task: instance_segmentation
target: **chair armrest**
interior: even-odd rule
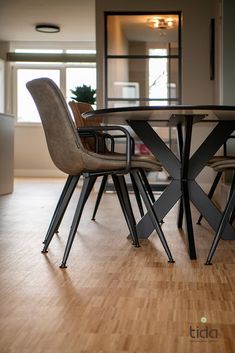
[[[85,137],[91,137],[95,138],[95,152],[97,153],[102,152],[102,154],[105,150],[105,139],[109,139],[111,144],[111,152],[114,153],[115,147],[115,139],[118,138],[126,138],[126,136],[124,135],[113,135],[106,133],[104,133],[100,134],[99,132],[95,131],[91,131],[90,127],[79,127],[81,128],[77,128],[77,130],[80,136],[84,138]],[[135,142],[133,137],[131,135],[132,154],[134,155],[135,153]],[[99,139],[101,138],[102,140],[102,149],[100,149],[100,143]]]
[[[114,172],[112,173],[117,174],[128,174],[131,166],[131,161],[132,149],[131,138],[130,134],[124,127],[120,126],[94,126],[96,127],[82,128],[84,127],[79,128],[79,132],[90,130],[88,131],[120,131],[124,133],[122,134],[125,134],[120,136],[126,137],[126,167],[125,169]]]
[[[94,138],[95,142],[95,152],[98,153],[99,151],[99,139],[98,139],[100,135],[98,132],[94,131],[92,131],[88,128],[84,127],[85,128],[77,128],[78,133],[80,137],[84,138],[89,137],[90,139],[90,137]]]
[[[114,152],[114,142],[113,135],[111,135],[107,133],[101,133],[98,131],[91,131],[89,127],[79,127],[81,128],[77,128],[77,130],[79,134],[79,136],[83,138],[88,137],[93,137],[95,140],[95,152],[98,153],[104,153],[106,145],[105,144],[105,139],[110,139],[111,141],[111,152]],[[126,136],[122,135],[120,136],[124,137]],[[101,143],[102,141],[102,145],[101,147]]]
[[[125,136],[123,135],[114,135],[106,134],[108,139],[109,137],[112,141],[111,148],[111,152],[114,152],[114,149],[115,141],[114,141],[117,137],[117,139],[120,138],[125,138]],[[135,142],[133,137],[131,136],[130,136],[132,148],[132,153],[134,156],[135,152]]]

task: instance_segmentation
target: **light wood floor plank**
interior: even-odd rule
[[[176,262],[169,264],[155,232],[148,240],[141,240],[141,248],[133,248],[126,237],[128,233],[116,196],[112,194],[105,194],[97,214],[97,222],[90,221],[94,205],[96,193],[93,193],[86,206],[68,262],[68,270],[59,269],[69,228],[80,190],[77,189],[61,226],[60,234],[53,239],[47,255],[41,255],[42,241],[64,182],[59,179],[17,179],[14,194],[0,197],[0,227],[1,263],[0,314],[0,353],[7,353],[179,353],[197,353],[201,351],[207,353],[235,353],[235,347],[235,247],[235,243],[230,241],[221,241],[213,261],[213,266],[203,266],[214,233],[204,221],[202,226],[195,225],[195,232],[198,260],[190,261],[187,252],[183,231],[179,232],[176,226],[176,209],[172,210],[166,218],[163,229]],[[205,324],[200,321],[203,316],[208,320]],[[136,216],[138,212],[132,196]],[[196,337],[200,334],[207,337]],[[194,209],[195,221],[197,215]]]

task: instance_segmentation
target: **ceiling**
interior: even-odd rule
[[[95,0],[22,0],[0,0],[0,41],[95,41]],[[61,29],[60,33],[47,34],[36,32],[34,28],[37,23],[49,23],[59,25]]]
[[[75,42],[80,41],[95,42],[95,0],[17,0],[0,0],[0,41],[34,41],[55,42],[59,41],[66,42],[70,41]],[[130,16],[122,16],[123,29],[126,33],[128,38],[132,40],[136,39],[146,41],[146,36],[149,40],[153,37],[154,41],[160,40],[163,41],[172,41],[176,34],[175,30],[167,31],[167,36],[158,38],[162,31],[154,31],[146,26],[147,16],[133,16],[132,20]],[[45,34],[34,31],[35,25],[40,23],[60,25],[61,31],[58,33],[51,33]],[[144,23],[137,23],[141,21]]]
[[[134,40],[140,41],[147,42],[145,41],[152,42],[178,42],[178,16],[169,14],[165,15],[161,15],[155,14],[157,15],[137,15],[115,16],[119,17],[121,26],[123,29],[126,36],[129,40],[136,41]],[[163,29],[153,29],[148,26],[148,20],[155,17],[167,19],[169,17],[173,18],[176,24],[175,28],[162,30]]]

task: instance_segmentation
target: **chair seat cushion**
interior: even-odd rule
[[[220,161],[230,160],[235,158],[235,156],[216,156],[212,157],[208,162],[207,165],[211,167],[213,167],[212,165],[215,163],[222,162]]]
[[[211,166],[214,170],[218,172],[220,171],[222,172],[226,170],[235,170],[235,158],[232,158],[228,159],[224,159],[216,162],[211,165]]]
[[[84,156],[84,162],[87,172],[97,170],[104,171],[116,169],[124,169],[126,166],[126,159],[125,155],[119,154],[98,154],[88,151]],[[150,158],[147,156],[138,155],[131,157],[131,168],[141,168],[146,169],[152,171],[162,171],[162,168],[159,162],[154,158]]]

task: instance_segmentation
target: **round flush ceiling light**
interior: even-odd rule
[[[39,32],[46,33],[55,33],[60,32],[60,27],[56,25],[46,24],[39,24],[35,26],[35,30]]]

